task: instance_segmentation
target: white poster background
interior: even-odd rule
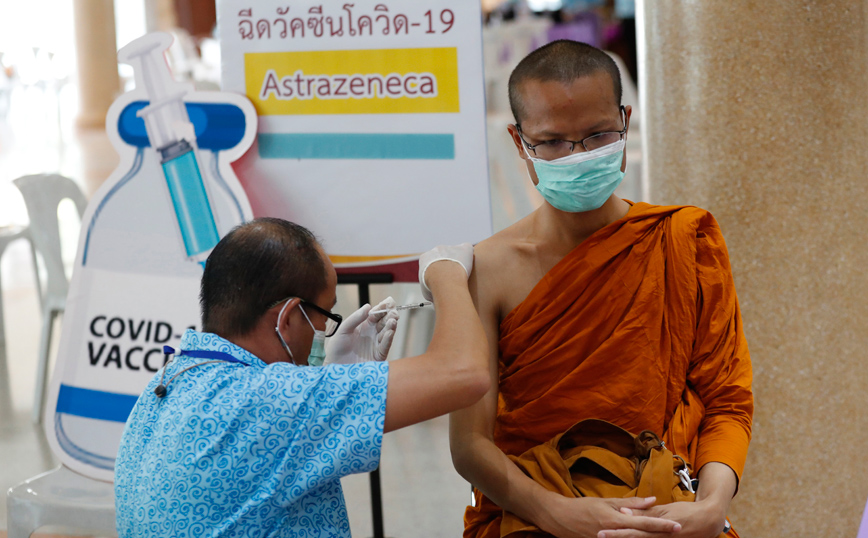
[[[446,134],[454,137],[454,158],[352,159],[261,158],[258,145],[235,165],[256,216],[278,216],[309,227],[320,239],[338,267],[377,265],[410,259],[438,244],[481,241],[492,233],[487,163],[481,39],[481,9],[479,3],[462,0],[402,0],[380,1],[358,0],[353,3],[298,2],[221,0],[218,4],[218,23],[222,54],[222,88],[256,97],[263,85],[246,83],[246,65],[253,53],[334,51],[457,48],[458,97],[459,111],[443,113],[397,113],[265,114],[259,106],[259,136],[284,133],[409,134]],[[386,73],[352,60],[346,64],[346,74]],[[274,63],[278,76],[292,75],[295,68],[291,64]],[[332,29],[340,22],[343,35],[332,35],[328,24],[314,32],[323,19],[332,21]],[[369,16],[374,28],[359,26]]]

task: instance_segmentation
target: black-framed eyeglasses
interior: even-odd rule
[[[579,141],[561,140],[552,140],[544,141],[538,144],[530,145],[523,137],[520,124],[515,124],[517,130],[522,141],[529,150],[533,152],[535,156],[545,160],[554,160],[571,154],[574,152],[576,145],[581,145],[584,151],[592,151],[620,141],[625,135],[627,130],[626,117],[626,111],[624,106],[620,106],[620,112],[625,127],[620,131],[612,131],[599,133],[585,138]]]
[[[301,298],[299,298],[302,307],[306,306],[326,317],[326,327],[324,331],[327,338],[334,335],[343,320],[342,316],[324,309],[314,303]],[[288,297],[273,303],[268,307],[269,309],[279,305],[295,297]]]

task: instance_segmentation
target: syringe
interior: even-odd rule
[[[220,238],[206,189],[197,161],[195,151],[195,130],[189,119],[183,97],[192,87],[174,82],[164,56],[173,39],[171,35],[163,32],[154,32],[138,38],[121,49],[118,54],[120,62],[132,64],[135,70],[137,87],[144,87],[150,103],[136,114],[143,118],[150,143],[159,156],[169,193],[176,215],[183,244],[189,259],[202,263]]]
[[[370,314],[376,314],[385,313],[391,310],[398,310],[398,311],[415,309],[433,305],[433,303],[428,301],[424,301],[419,303],[414,303],[403,305],[398,306],[391,309],[387,309],[377,310],[370,312]]]

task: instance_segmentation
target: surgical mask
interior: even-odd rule
[[[304,308],[301,308],[302,313],[314,331],[314,337],[308,359],[308,364],[312,366],[322,366],[326,355],[325,350],[325,331],[316,329],[305,312]]]
[[[325,358],[325,332],[316,329],[311,322],[303,308],[301,308],[302,313],[314,331],[314,337],[310,353],[308,357],[308,364],[312,366],[322,366]],[[294,357],[289,347],[279,330],[280,321],[286,308],[291,300],[290,298],[284,305],[279,314],[277,320],[277,324],[275,330],[282,345],[290,357],[294,364]]]
[[[602,206],[620,184],[625,174],[621,170],[625,140],[587,152],[576,153],[551,161],[546,161],[532,156],[524,149],[532,163],[538,179],[537,189],[546,201],[557,209],[567,212],[582,212],[594,210]]]

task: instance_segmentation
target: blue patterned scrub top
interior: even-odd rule
[[[159,383],[159,372],[139,398],[126,423],[116,463],[115,488],[119,537],[213,537],[350,537],[349,523],[339,478],[347,475],[375,470],[379,461],[384,424],[388,363],[369,363],[345,366],[301,367],[286,362],[268,365],[250,353],[216,335],[188,330],[181,339],[181,350],[225,351],[245,364],[225,362],[209,363],[184,372],[170,383],[165,398],[158,398],[153,391]],[[167,367],[164,383],[180,370],[209,359],[179,355]]]

